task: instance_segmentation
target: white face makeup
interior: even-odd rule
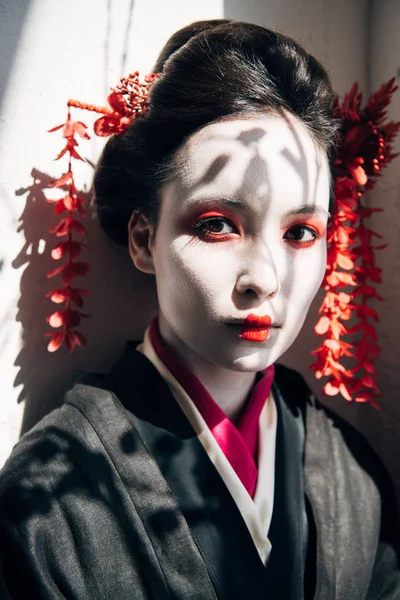
[[[324,275],[326,260],[326,229],[329,199],[329,171],[326,156],[316,145],[307,131],[299,122],[274,116],[227,121],[210,125],[193,135],[180,151],[178,174],[165,187],[162,193],[159,221],[151,249],[158,294],[161,333],[168,343],[193,366],[196,361],[238,371],[259,371],[276,361],[292,343],[297,336]],[[250,315],[270,316],[272,323],[267,335],[257,341],[240,336],[243,321]]]

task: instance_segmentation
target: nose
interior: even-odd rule
[[[237,278],[236,287],[236,291],[242,295],[253,295],[260,299],[267,297],[272,297],[276,296],[280,289],[280,283],[277,269],[274,261],[269,251],[264,248],[262,253],[258,252],[249,257],[246,267],[242,271]]]

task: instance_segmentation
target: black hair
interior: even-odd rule
[[[150,92],[150,106],[145,115],[134,120],[123,134],[113,136],[107,143],[96,170],[94,184],[96,205],[101,226],[115,242],[126,245],[128,240],[128,222],[134,210],[138,210],[156,223],[160,189],[170,174],[176,152],[193,133],[210,123],[230,117],[262,114],[293,115],[303,122],[314,139],[330,156],[335,142],[338,123],[333,114],[334,94],[328,74],[318,61],[293,40],[280,33],[254,24],[225,20],[195,22],[173,35],[162,50],[154,68],[161,76],[153,85]]]

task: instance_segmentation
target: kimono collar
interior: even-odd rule
[[[258,374],[258,380],[255,385],[237,424],[233,424],[213,399],[203,384],[190,370],[174,350],[165,343],[160,334],[157,317],[151,322],[149,331],[151,342],[156,353],[189,396],[201,414],[214,437],[245,487],[250,496],[254,496],[258,477],[257,460],[258,423],[261,411],[269,395],[274,376],[274,365],[270,366]]]

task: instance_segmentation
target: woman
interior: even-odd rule
[[[130,343],[108,376],[88,376],[72,388],[63,406],[49,415],[20,441],[2,472],[0,488],[2,591],[5,598],[54,599],[163,598],[196,599],[349,599],[400,598],[397,522],[394,499],[384,471],[358,434],[319,405],[298,373],[274,364],[295,339],[322,280],[326,259],[326,227],[329,216],[330,160],[338,124],[332,116],[333,94],[328,76],[320,64],[293,41],[263,27],[224,20],[196,23],[175,34],[164,48],[154,70],[161,75],[151,89],[149,111],[108,142],[95,175],[95,194],[101,226],[115,241],[127,245],[136,268],[155,276],[160,310],[140,343]]]

